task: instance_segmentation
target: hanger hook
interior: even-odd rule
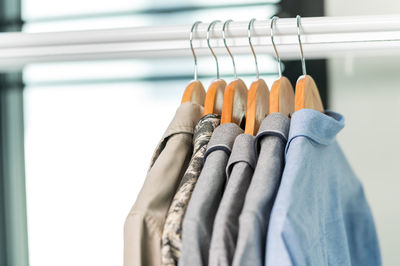
[[[278,64],[279,78],[283,77],[282,76],[282,70],[281,59],[280,57],[274,41],[274,24],[276,27],[276,21],[280,18],[277,16],[273,16],[271,20],[270,27],[270,32],[271,40],[276,56]]]
[[[210,44],[210,29],[214,27],[216,23],[221,22],[220,20],[213,20],[209,25],[207,31],[207,43],[210,50],[216,62],[217,74],[217,79],[221,78],[220,77],[219,66],[217,57],[212,48]]]
[[[198,24],[202,23],[201,21],[197,21],[195,22],[194,22],[191,28],[190,37],[190,45],[194,60],[194,80],[197,81],[198,77],[198,72],[197,57],[194,50],[193,45],[193,33],[194,29],[198,26]]]
[[[251,19],[248,25],[248,36],[249,44],[255,60],[256,72],[256,76],[258,80],[259,78],[259,72],[258,63],[255,51],[252,44],[251,39],[251,30],[256,20],[254,17],[253,19]]]
[[[306,75],[306,66],[305,59],[302,47],[300,31],[301,27],[301,17],[302,16],[298,15],[296,17],[297,26],[298,38],[301,55],[302,68],[303,74],[304,75]]]
[[[236,65],[235,64],[234,58],[227,44],[226,39],[226,35],[225,30],[227,27],[233,20],[230,19],[230,20],[225,21],[223,25],[222,33],[223,39],[224,44],[232,60],[234,71],[234,78],[237,79]]]

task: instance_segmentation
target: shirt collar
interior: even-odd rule
[[[179,106],[174,117],[163,136],[162,141],[174,134],[181,133],[193,134],[196,125],[202,116],[203,112],[203,108],[201,105],[189,102],[185,102]]]
[[[231,155],[230,155],[226,169],[227,177],[229,177],[232,171],[234,165],[239,162],[243,162],[247,163],[254,171],[256,163],[253,148],[254,136],[247,134],[244,133],[237,136],[236,138],[233,146]]]
[[[168,140],[172,135],[179,134],[186,134],[190,135],[189,139],[193,134],[196,125],[200,119],[203,113],[203,107],[200,105],[188,102],[180,105],[177,110],[174,117],[171,122],[157,146],[154,152],[151,161],[150,166],[151,168],[164,148]],[[190,141],[186,144],[190,145]]]
[[[254,149],[256,157],[257,158],[259,154],[261,147],[261,141],[264,137],[272,135],[278,137],[286,144],[288,136],[289,129],[290,123],[290,119],[286,116],[280,113],[272,113],[267,116],[262,122],[259,129],[256,137],[254,143]]]
[[[325,114],[315,110],[311,109],[301,109],[293,114],[291,119],[291,123],[289,133],[289,142],[294,138],[300,136],[304,136],[322,145],[329,145],[334,141],[336,136],[339,132],[344,126],[344,118],[341,114],[330,111],[326,111]]]
[[[222,116],[215,114],[208,114],[204,116],[203,116],[197,124],[194,131],[193,142],[194,152],[195,152],[200,148],[206,145],[209,141],[215,129],[220,123],[220,117]]]
[[[205,152],[204,161],[205,161],[208,155],[212,152],[216,150],[222,150],[226,152],[229,157],[232,150],[232,147],[236,137],[244,131],[237,125],[233,123],[227,123],[219,126],[215,129],[208,144],[206,154]]]

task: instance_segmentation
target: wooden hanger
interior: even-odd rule
[[[249,44],[255,60],[256,72],[257,80],[252,83],[248,92],[247,99],[247,107],[246,116],[245,133],[253,136],[257,133],[262,121],[268,113],[269,109],[269,89],[267,85],[263,79],[259,79],[259,72],[257,58],[251,40],[251,28],[253,25],[255,20],[254,18],[250,20],[248,27],[248,36]]]
[[[269,109],[269,90],[267,85],[263,79],[259,79],[253,82],[250,87],[247,98],[246,124],[245,125],[245,133],[252,135],[256,135],[261,124],[261,123],[268,113]]]
[[[202,22],[200,21],[196,21],[192,26],[190,34],[190,45],[194,59],[195,70],[194,73],[194,81],[190,82],[188,85],[185,90],[182,98],[181,103],[190,102],[196,103],[202,105],[204,105],[205,96],[206,94],[203,86],[201,82],[197,80],[198,72],[197,61],[197,57],[194,51],[193,44],[192,45],[193,36],[193,32],[196,26]]]
[[[199,104],[203,106],[204,104],[206,93],[203,86],[201,82],[197,80],[193,80],[195,81],[190,82],[186,88],[182,97],[181,103],[190,102]]]
[[[272,86],[269,99],[270,101],[269,110],[269,114],[278,112],[289,117],[293,114],[294,110],[295,100],[295,96],[294,92],[293,87],[290,82],[286,77],[282,77],[275,81]]]
[[[291,118],[292,113],[294,112],[294,108],[295,96],[293,88],[290,82],[287,78],[282,76],[282,69],[281,60],[274,41],[274,32],[273,28],[275,23],[280,17],[274,16],[271,20],[270,28],[271,42],[275,51],[278,63],[279,75],[279,79],[274,82],[271,89],[269,100],[270,100],[269,109],[269,113],[273,113],[278,112]]]
[[[235,123],[240,126],[243,126],[246,113],[247,93],[247,88],[245,84],[241,79],[237,79],[230,83],[226,88],[224,93],[224,97],[223,101],[221,119],[221,124],[230,123]]]
[[[230,83],[225,89],[223,102],[222,109],[221,120],[221,124],[230,123],[235,123],[240,126],[244,127],[245,118],[246,114],[247,92],[247,88],[245,84],[241,79],[237,79],[237,75],[235,63],[233,56],[228,47],[226,41],[225,35],[225,31],[226,27],[232,20],[227,20],[223,25],[223,30],[222,32],[224,44],[232,60],[234,71],[235,80]]]
[[[224,97],[224,92],[226,87],[226,83],[223,79],[219,79],[211,83],[210,87],[208,88],[207,93],[205,97],[204,110],[204,115],[211,114],[221,114],[222,112],[222,108]]]
[[[322,112],[324,112],[322,101],[316,84],[312,77],[308,75],[304,75],[299,78],[296,84],[295,103],[295,111],[302,109],[313,109]]]
[[[312,77],[306,74],[306,66],[301,41],[300,31],[301,25],[301,18],[298,14],[296,17],[299,43],[301,55],[302,66],[303,74],[298,80],[296,84],[295,101],[295,111],[302,109],[313,109],[322,112],[324,112],[322,101],[316,84]]]
[[[220,79],[219,66],[217,57],[212,48],[210,44],[210,29],[217,23],[221,21],[215,20],[209,24],[207,32],[207,43],[210,50],[216,62],[217,76],[217,80],[211,83],[210,87],[208,88],[205,100],[204,107],[204,115],[211,114],[221,114],[225,88],[226,87],[226,83],[224,80]]]

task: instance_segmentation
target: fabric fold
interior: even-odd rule
[[[261,266],[265,265],[265,247],[270,214],[280,182],[281,177],[284,166],[284,151],[288,136],[290,122],[289,118],[279,113],[271,113],[263,120],[254,142],[254,152],[257,156],[257,164],[249,187],[247,191],[243,208],[239,218],[239,228],[237,244],[232,265],[239,266],[245,265],[252,266]]]
[[[180,256],[182,224],[186,209],[199,175],[203,166],[203,158],[208,143],[215,129],[220,124],[220,115],[209,114],[200,119],[200,120],[196,126],[194,133],[193,141],[194,151],[187,169],[183,177],[179,187],[175,194],[167,215],[163,231],[162,240],[162,265],[177,265]]]
[[[331,112],[321,113],[307,108],[294,113],[292,117],[288,143],[286,147],[286,162],[281,183],[270,218],[265,256],[267,265],[355,265],[372,266],[381,265],[381,259],[378,240],[372,215],[361,184],[355,175],[337,142],[335,136],[344,127],[344,118],[339,114]]]
[[[181,253],[178,265],[185,265],[189,266],[204,265],[208,265],[209,250],[214,220],[219,205],[223,194],[226,181],[226,168],[232,147],[236,137],[244,131],[236,124],[230,123],[220,125],[215,130],[207,148],[204,166],[194,190],[185,215],[183,222]]]
[[[192,139],[195,125],[197,124],[203,113],[203,107],[197,104],[189,103],[184,103],[178,108],[174,117],[158,145],[153,155],[144,184],[132,208],[125,221],[124,230],[124,266],[136,266],[140,265],[157,266],[161,264],[161,237],[167,212],[175,192],[188,165],[192,151]]]
[[[235,251],[239,227],[239,216],[242,210],[247,190],[251,181],[255,165],[255,159],[253,147],[254,136],[246,134],[241,134],[236,139],[233,146],[232,153],[229,159],[226,171],[228,181],[214,221],[209,254],[209,266],[228,266],[232,265],[233,256]]]

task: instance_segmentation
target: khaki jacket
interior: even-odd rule
[[[183,175],[187,167],[191,157],[193,148],[192,141],[195,126],[202,116],[203,112],[203,107],[197,104],[189,103],[184,103],[177,109],[176,114],[155,150],[144,184],[125,222],[124,233],[124,266],[152,266],[161,264],[161,242],[162,232],[169,207]]]

